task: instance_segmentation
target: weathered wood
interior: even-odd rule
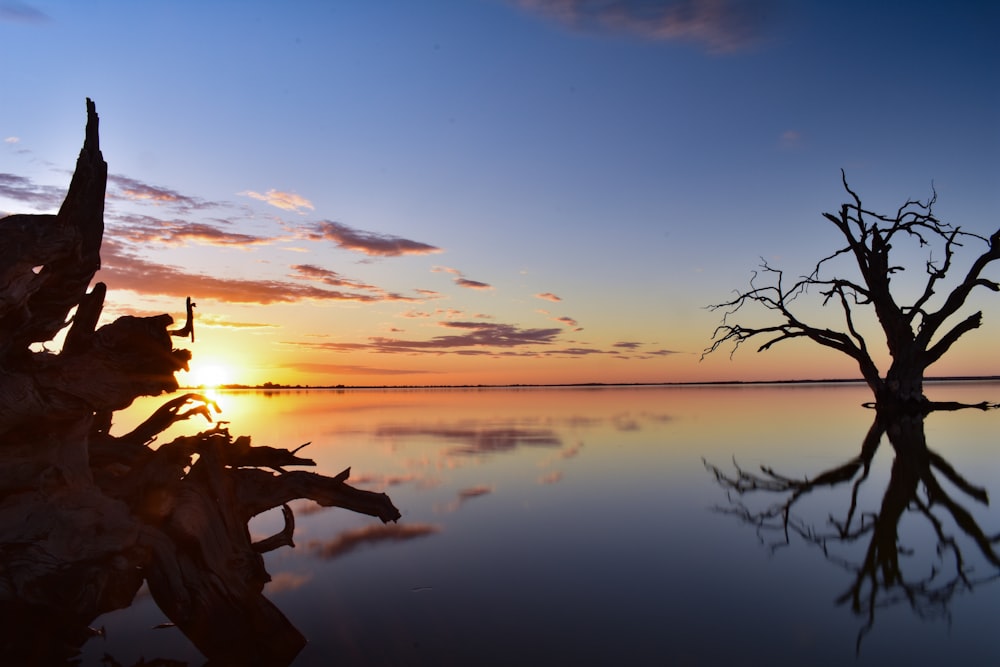
[[[102,613],[129,605],[144,580],[163,611],[209,659],[220,664],[289,664],[306,640],[261,592],[269,577],[260,554],[293,543],[295,521],[287,502],[300,497],[393,521],[401,516],[387,496],[352,488],[346,482],[348,470],[334,477],[285,468],[315,465],[296,450],[252,445],[249,437],[232,438],[223,422],[195,435],[178,437],[153,449],[156,439],[176,422],[200,415],[211,421],[218,406],[198,393],[172,398],[130,433],[116,438],[109,433],[114,413],[139,398],[176,391],[175,371],[188,368],[191,352],[172,348],[171,338],[189,336],[193,342],[193,302],[187,298],[185,325],[173,330],[171,316],[125,317],[96,329],[107,293],[103,282],[87,291],[100,262],[107,166],[100,151],[96,107],[88,98],[86,136],[65,202],[57,215],[14,215],[0,220],[0,611],[7,625],[0,630],[0,655],[26,665],[69,659],[91,635],[86,626]],[[247,524],[254,515],[281,506],[286,527],[275,536],[253,543]],[[34,349],[70,326],[60,352]]]

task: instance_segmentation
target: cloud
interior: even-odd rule
[[[49,16],[43,12],[29,5],[19,2],[7,0],[0,3],[0,21],[7,22],[36,23],[43,23],[51,20]]]
[[[609,354],[609,351],[593,348],[584,348],[576,347],[574,348],[567,348],[556,350],[549,350],[543,353],[547,356],[559,356],[563,355],[572,356],[584,356],[605,354]]]
[[[554,302],[558,302],[562,300],[559,296],[549,292],[540,293],[535,295],[536,299],[537,298]]]
[[[331,286],[340,287],[348,287],[357,289],[372,290],[377,290],[378,288],[368,284],[346,278],[334,271],[326,269],[310,264],[300,264],[289,267],[301,277],[312,279]]]
[[[284,281],[270,280],[250,280],[219,277],[188,272],[180,268],[156,263],[140,258],[112,240],[105,239],[102,246],[102,266],[97,278],[107,283],[111,289],[130,290],[138,293],[180,297],[192,296],[196,299],[211,299],[225,302],[266,304],[277,303],[290,303],[305,300],[323,300],[363,302],[367,303],[394,300],[392,295],[361,294]]]
[[[653,351],[646,353],[650,355],[661,356],[667,356],[676,354],[680,354],[682,352],[666,349],[661,349]]]
[[[186,210],[210,208],[219,204],[181,194],[172,189],[148,184],[126,176],[109,174],[108,183],[118,189],[107,194],[109,199],[119,198],[134,201],[140,201],[151,202],[155,204],[170,204]]]
[[[0,173],[0,196],[31,205],[37,210],[58,209],[66,195],[66,189],[62,187],[35,184],[31,179],[7,173]]]
[[[490,290],[494,288],[490,284],[478,281],[467,279],[463,277],[458,277],[453,281],[459,286],[473,289]]]
[[[631,341],[621,341],[613,344],[613,347],[618,348],[630,350],[634,350],[640,348],[643,343]]]
[[[115,236],[137,244],[160,244],[168,246],[178,246],[194,243],[215,246],[226,246],[242,248],[273,243],[276,239],[229,231],[219,226],[203,222],[191,222],[183,220],[170,220],[144,215],[118,215],[113,218]]]
[[[494,289],[490,284],[483,282],[465,278],[462,272],[454,268],[443,266],[436,266],[432,268],[432,272],[439,273],[448,273],[456,276],[453,281],[460,286],[473,289],[488,290]]]
[[[743,49],[757,41],[773,4],[772,0],[517,0],[521,7],[556,20],[575,29],[590,32],[608,32],[633,35],[652,40],[680,40],[697,42],[705,45],[710,52],[719,53],[731,52]]]
[[[303,264],[290,267],[301,277],[319,282],[332,287],[343,287],[373,292],[381,301],[409,302],[421,303],[423,299],[415,297],[409,297],[393,292],[388,292],[376,286],[343,277],[336,272],[309,264]]]
[[[579,326],[577,321],[571,317],[565,316],[560,317],[554,319],[557,321],[562,323],[569,327],[575,327],[577,331],[583,330]]]
[[[388,257],[392,256],[429,254],[442,252],[441,248],[431,245],[391,235],[382,234],[354,229],[341,223],[332,221],[320,221],[309,235],[314,240],[322,239],[332,241],[338,246],[345,249],[360,252],[370,256],[379,256]]]
[[[241,194],[266,203],[282,210],[302,213],[302,209],[314,210],[314,206],[311,201],[295,193],[285,192],[271,189],[262,194],[254,191],[247,191],[239,194]]]
[[[13,144],[19,143],[20,139],[18,137],[14,136],[9,136],[4,139],[4,143]]]
[[[323,363],[298,362],[285,365],[286,367],[300,372],[335,375],[374,375],[387,376],[437,373],[437,371],[425,370],[380,368],[371,366]]]
[[[359,529],[344,532],[335,538],[326,542],[310,541],[305,547],[307,552],[318,557],[328,560],[342,556],[355,550],[366,544],[407,541],[435,534],[441,532],[442,527],[431,524],[387,524],[385,525],[374,525]]]
[[[783,132],[779,139],[779,146],[784,149],[791,149],[798,148],[802,142],[802,137],[801,133],[795,130],[788,130]]]
[[[332,342],[314,343],[308,342],[288,343],[304,347],[340,351],[368,351],[382,353],[436,353],[448,352],[467,355],[482,354],[496,354],[493,350],[475,348],[510,348],[535,345],[548,345],[554,342],[563,329],[521,329],[515,325],[495,323],[442,321],[438,325],[442,327],[465,330],[465,333],[437,336],[427,340],[411,340],[377,336],[368,338],[368,343],[346,343]]]
[[[272,323],[261,323],[230,321],[224,316],[208,313],[198,313],[196,316],[196,325],[209,328],[238,329],[258,329],[279,328],[280,325]],[[130,314],[137,314],[133,312]]]

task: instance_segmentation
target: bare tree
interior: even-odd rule
[[[764,261],[745,291],[738,291],[733,299],[708,307],[725,313],[702,357],[731,342],[733,352],[749,339],[766,339],[757,350],[762,352],[783,341],[803,337],[847,355],[856,361],[880,408],[927,411],[929,404],[923,392],[924,371],[943,356],[961,336],[981,326],[982,311],[975,312],[956,322],[952,322],[976,286],[1000,292],[1000,283],[982,276],[985,267],[1000,257],[1000,228],[987,238],[940,221],[933,213],[936,193],[926,202],[907,200],[891,217],[867,210],[842,173],[843,186],[852,200],[842,205],[838,214],[822,214],[842,234],[845,244],[817,262],[811,273],[788,283],[783,272]],[[891,285],[892,277],[906,268],[889,259],[894,243],[911,240],[930,251],[925,264],[926,280],[910,304],[900,303]],[[842,331],[806,323],[796,312],[796,299],[811,290],[819,291],[824,307],[832,303],[840,307],[843,317]],[[931,309],[932,299],[953,267],[956,251],[965,241],[984,242],[987,248],[973,261],[964,278],[947,293],[935,311]],[[891,362],[884,376],[874,360],[856,311],[862,308],[872,308],[884,335]],[[752,303],[776,313],[778,322],[763,326],[749,326],[734,321],[737,313]],[[843,256],[851,258],[859,271],[859,279],[825,275],[835,259]]]
[[[86,291],[100,265],[107,166],[100,149],[96,106],[88,99],[85,139],[65,201],[57,215],[12,215],[0,219],[0,619],[0,654],[8,664],[60,664],[76,660],[81,645],[92,635],[87,625],[103,613],[130,605],[144,581],[158,606],[214,664],[289,665],[307,641],[262,592],[269,576],[261,554],[293,544],[294,518],[288,502],[305,497],[325,507],[338,507],[393,522],[401,516],[387,495],[349,486],[349,469],[333,477],[288,467],[315,466],[296,449],[252,445],[249,436],[232,437],[222,421],[204,432],[153,444],[170,425],[197,415],[210,418],[212,402],[193,393],[172,398],[131,433],[116,437],[109,432],[114,414],[139,398],[177,391],[176,371],[188,368],[191,352],[173,348],[171,338],[193,335],[193,303],[187,299],[185,326],[173,330],[170,314],[145,317],[124,316],[97,328],[107,291],[103,282]],[[254,515],[280,507],[286,524],[279,533],[254,542],[247,524]],[[35,348],[68,327],[65,342],[58,352]]]

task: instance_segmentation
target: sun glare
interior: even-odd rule
[[[202,366],[192,366],[191,385],[197,387],[216,388],[222,385],[232,383],[232,376],[228,368],[224,366],[216,364]]]

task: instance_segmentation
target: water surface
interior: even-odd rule
[[[954,513],[918,493],[898,522],[900,582],[857,612],[839,599],[854,586],[872,539],[870,529],[884,505],[897,453],[883,437],[865,478],[808,491],[791,506],[789,535],[759,521],[759,514],[790,497],[776,492],[734,493],[717,480],[705,462],[728,474],[768,466],[787,478],[811,479],[858,456],[874,415],[859,405],[870,397],[862,385],[796,385],[790,386],[565,388],[231,392],[216,396],[233,434],[249,434],[257,444],[303,449],[330,476],[351,466],[351,485],[387,492],[404,517],[388,530],[373,518],[298,504],[295,547],[266,555],[273,580],[265,592],[310,641],[294,664],[438,665],[443,664],[705,665],[1000,664],[998,567],[954,520]],[[995,499],[1000,491],[996,433],[1000,413],[964,412],[931,414],[924,426],[928,448],[943,458],[960,478]],[[105,652],[123,664],[158,658],[203,662],[177,629],[151,629],[166,619],[147,595],[130,608],[98,619],[108,634],[85,645],[84,660],[94,665]],[[944,490],[990,538],[1000,535],[1000,515],[940,473]],[[1000,398],[997,382],[929,386],[932,399],[974,401]],[[263,537],[281,529],[281,515],[275,512],[255,519],[251,530]],[[161,400],[139,403],[115,425],[123,433]],[[831,540],[849,513],[857,534]],[[176,434],[206,427],[188,422]]]

